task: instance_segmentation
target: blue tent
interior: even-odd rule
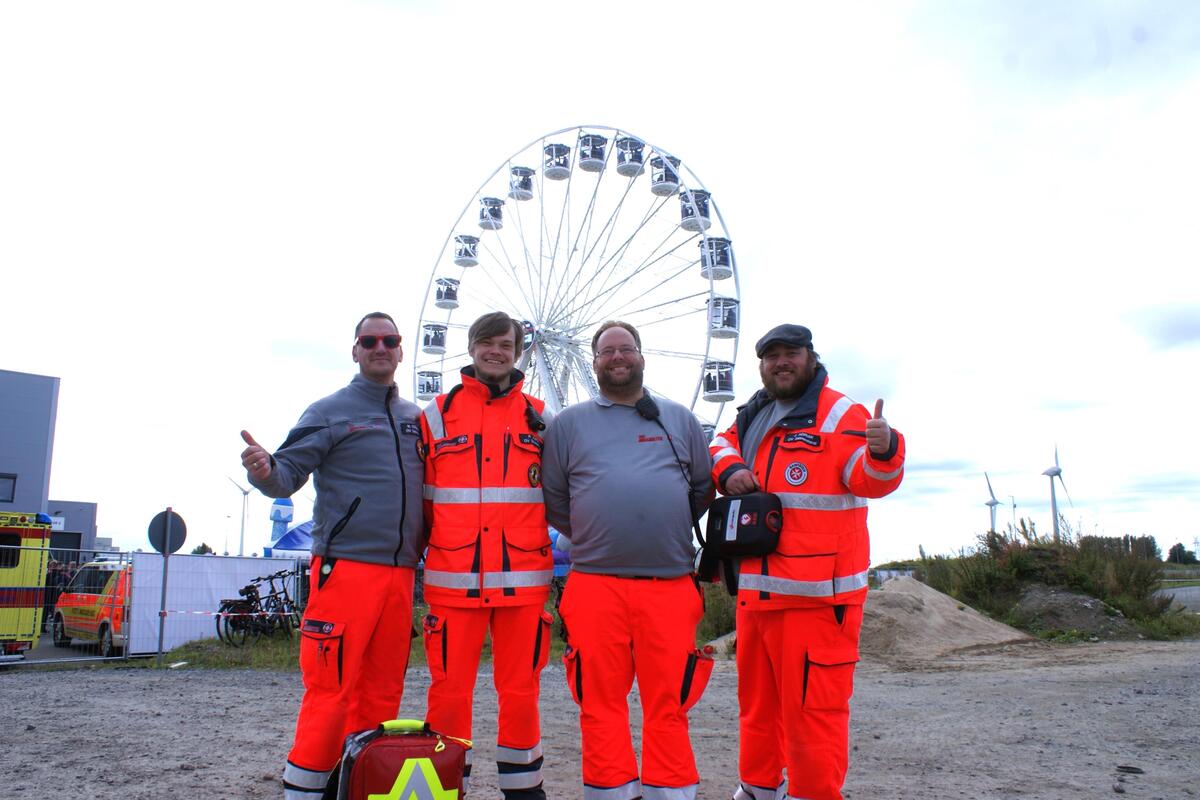
[[[311,533],[314,521],[310,520],[292,527],[268,548],[264,548],[264,556],[268,557],[299,558],[308,558],[311,552],[312,542]]]

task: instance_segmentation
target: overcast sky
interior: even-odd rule
[[[614,6],[556,3],[5,3],[0,10],[0,287],[0,368],[61,377],[50,497],[98,503],[98,532],[126,548],[145,547],[149,518],[169,504],[189,521],[188,549],[201,542],[237,553],[241,429],[278,444],[309,402],[342,386],[355,371],[349,355],[353,325],[366,310],[390,310],[411,340],[433,265],[463,206],[493,169],[541,134],[582,123],[622,127],[683,158],[711,191],[737,248],[744,321],[736,380],[739,402],[759,385],[752,342],[784,320],[809,325],[835,387],[870,406],[877,397],[910,444],[906,481],[894,496],[871,504],[873,562],[960,550],[988,527],[986,470],[1000,500],[1050,530],[1047,477],[1056,444],[1073,507],[1059,498],[1069,522],[1084,533],[1155,535],[1162,549],[1200,536],[1200,481],[1190,403],[1200,385],[1200,285],[1197,232],[1200,143],[1200,6],[1189,2],[929,2],[766,6],[696,2]],[[259,552],[269,538],[269,499],[252,494],[245,552]],[[311,485],[296,495],[299,521],[311,508]]]

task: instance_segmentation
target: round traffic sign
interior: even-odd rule
[[[186,536],[186,525],[182,517],[169,509],[158,513],[152,520],[149,526],[148,533],[150,542],[154,549],[161,553],[175,553],[182,547]],[[168,518],[170,522],[170,533],[169,542],[167,536]]]

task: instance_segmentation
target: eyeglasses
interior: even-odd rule
[[[402,339],[401,334],[390,335],[379,336],[373,335],[360,335],[357,339],[358,345],[365,349],[369,350],[374,349],[381,340],[387,349],[394,349],[400,346]]]
[[[623,346],[619,347],[607,347],[596,352],[596,357],[606,359],[610,358],[618,353],[625,357],[631,356],[640,352],[638,348],[631,346]]]

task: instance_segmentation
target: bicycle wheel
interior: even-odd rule
[[[244,646],[252,627],[251,617],[245,615],[250,609],[245,603],[236,603],[230,605],[224,618],[224,639],[227,644],[237,647]]]

